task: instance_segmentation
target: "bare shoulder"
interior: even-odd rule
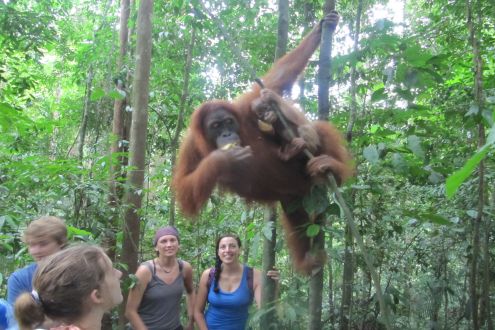
[[[142,263],[138,268],[136,271],[135,275],[138,279],[140,283],[147,284],[151,280],[152,274],[152,273],[149,267],[144,263]],[[149,262],[151,261],[146,261]]]
[[[209,276],[210,272],[210,268],[206,268],[208,269],[204,270],[201,276],[200,281],[202,283],[207,283]]]
[[[181,260],[183,265],[183,269],[187,270],[191,270],[192,272],[192,267],[190,263],[184,260]]]

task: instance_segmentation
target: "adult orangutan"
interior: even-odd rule
[[[309,160],[304,157],[288,157],[284,160],[280,156],[281,143],[260,130],[258,122],[258,116],[252,108],[252,102],[260,97],[260,87],[255,83],[250,90],[233,101],[216,100],[205,102],[193,113],[188,132],[180,147],[177,165],[175,169],[173,184],[178,202],[184,214],[188,216],[197,215],[217,184],[222,188],[237,194],[249,201],[268,203],[279,201],[284,211],[283,223],[293,262],[297,269],[304,273],[309,273],[313,267],[322,262],[322,258],[316,258],[310,253],[311,247],[310,239],[306,235],[306,228],[309,223],[308,215],[302,206],[301,199],[310,192],[311,185],[328,171],[332,172],[339,184],[351,175],[353,171],[350,161],[350,156],[338,131],[327,122],[318,121],[310,123],[318,136],[318,145],[314,153],[315,157]],[[266,88],[279,94],[291,88],[297,77],[304,69],[309,59],[320,43],[322,25],[321,21],[302,41],[299,46],[277,61],[262,79]],[[324,18],[334,30],[339,18],[338,13],[333,12]]]

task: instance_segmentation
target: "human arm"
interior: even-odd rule
[[[148,330],[138,313],[138,309],[140,305],[146,288],[151,279],[152,275],[150,271],[146,265],[142,265],[138,267],[136,272],[137,282],[135,286],[129,290],[129,293],[125,310],[125,315],[131,324],[134,330]]]
[[[8,303],[12,306],[14,306],[16,298],[23,292],[26,291],[21,287],[22,285],[20,281],[17,277],[15,272],[13,273],[12,273],[8,279],[7,286],[7,299]]]
[[[253,283],[254,297],[258,308],[262,307],[261,306],[261,300],[262,280],[262,276],[261,271],[257,269],[253,269]],[[279,282],[280,274],[278,270],[275,269],[267,271],[267,277],[275,281],[276,283],[276,297],[278,294]]]
[[[184,266],[183,270],[184,278],[184,285],[186,292],[187,312],[188,318],[188,322],[185,328],[187,330],[194,330],[194,314],[195,292],[193,282],[193,270],[190,264],[184,261]]]
[[[194,318],[197,325],[200,330],[208,330],[206,323],[204,315],[207,300],[208,292],[208,287],[207,287],[210,269],[206,269],[202,274],[198,287],[198,291],[196,295],[196,299],[194,305]]]

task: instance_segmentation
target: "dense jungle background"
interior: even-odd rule
[[[229,0],[104,1],[86,0],[2,0],[0,6],[0,296],[4,297],[6,280],[12,271],[32,261],[20,238],[28,222],[43,214],[62,216],[69,226],[71,241],[90,241],[103,245],[122,270],[132,274],[139,262],[153,256],[152,235],[158,227],[173,223],[181,232],[181,257],[193,265],[196,281],[203,270],[213,265],[215,239],[220,233],[235,232],[243,241],[243,260],[261,269],[272,259],[282,275],[278,300],[251,314],[250,323],[253,328],[307,329],[493,329],[493,307],[495,303],[494,227],[495,201],[495,2],[479,0],[360,0],[321,1]],[[247,205],[234,195],[216,191],[197,219],[186,219],[177,208],[170,184],[178,148],[194,108],[209,98],[232,99],[241,94],[287,50],[293,49],[305,34],[333,7],[342,15],[331,41],[328,117],[343,133],[353,154],[357,175],[340,189],[357,228],[353,232],[348,218],[335,202],[334,193],[322,191],[307,204],[323,213],[323,221],[307,229],[307,234],[324,244],[329,259],[325,267],[308,278],[297,274],[291,265],[277,211],[258,204]],[[290,96],[311,120],[318,118],[319,59],[316,53]],[[138,24],[138,11],[152,3],[150,32]],[[147,44],[151,45],[150,67],[141,62]],[[123,282],[124,289],[132,282],[132,276]],[[118,327],[116,311],[113,326]]]

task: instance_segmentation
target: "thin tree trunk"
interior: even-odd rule
[[[493,330],[494,326],[492,316],[491,304],[490,300],[491,284],[491,272],[490,241],[490,237],[492,228],[491,224],[491,220],[487,216],[485,219],[484,241],[483,244],[483,257],[484,261],[483,274],[483,297],[484,305],[486,313],[486,318],[487,330]],[[491,202],[493,210],[495,207],[495,193],[492,193],[492,200]]]
[[[320,50],[318,76],[318,120],[328,121],[329,113],[329,87],[331,64],[331,54],[333,35],[333,31],[329,29],[324,25],[322,28],[322,32]],[[321,309],[323,296],[323,288],[324,266],[314,271],[310,280],[309,297],[309,324],[308,329],[313,330],[318,330],[322,328],[322,323],[321,319],[322,313]],[[313,242],[315,251],[325,250],[325,237],[323,229],[324,220],[322,214],[316,218],[316,223],[320,225],[321,229]],[[335,0],[327,0],[324,5],[324,15],[335,9]]]
[[[139,247],[140,219],[139,214],[142,202],[145,164],[145,156],[147,131],[149,83],[152,41],[151,36],[151,21],[153,2],[152,0],[141,0],[138,13],[137,28],[136,63],[135,75],[133,82],[132,109],[133,109],[131,130],[130,147],[130,165],[131,169],[128,176],[128,183],[129,189],[126,193],[126,203],[128,206],[125,213],[124,236],[122,254],[122,262],[128,266],[127,275],[136,271],[137,267],[137,259]]]
[[[193,25],[192,29],[190,42],[187,49],[186,58],[185,68],[184,73],[184,82],[180,102],[179,110],[175,132],[174,136],[171,142],[170,150],[170,154],[173,155],[171,163],[173,169],[175,168],[176,160],[176,155],[179,145],[180,132],[181,132],[184,124],[183,122],[184,114],[189,96],[189,83],[192,64],[193,53],[194,47],[196,40],[196,32],[195,25]],[[172,192],[170,199],[169,220],[169,225],[175,225],[175,194]]]
[[[111,155],[112,157],[110,171],[110,189],[111,194],[109,199],[110,205],[115,206],[120,198],[116,188],[117,184],[115,179],[119,174],[121,170],[122,162],[119,156],[119,161],[116,162],[112,159],[114,154],[124,151],[123,145],[124,135],[124,111],[126,104],[126,98],[114,100],[113,124],[112,128],[113,138],[111,149]],[[117,70],[118,74],[115,83],[116,89],[125,95],[127,71],[123,72],[125,59],[126,59],[128,43],[128,35],[129,33],[128,24],[130,13],[130,0],[122,0],[120,10],[120,20],[119,39],[120,43],[119,54],[117,60]]]
[[[275,251],[277,235],[276,227],[277,213],[274,207],[265,207],[265,219],[266,225],[271,227],[271,237],[267,237],[263,236],[263,254],[262,267],[263,271],[262,280],[262,287],[261,304],[262,308],[267,309],[273,305],[276,299],[276,283],[266,276],[267,272],[275,268],[276,258]],[[288,0],[279,0],[278,3],[279,10],[277,36],[277,43],[274,61],[282,57],[287,51],[289,16],[289,7]],[[260,329],[277,329],[277,315],[275,309],[272,308],[263,315],[260,319]]]
[[[357,85],[356,81],[357,79],[357,73],[356,64],[354,61],[351,67],[350,82],[351,86],[350,88],[351,100],[351,104],[346,136],[348,143],[350,143],[352,139],[352,133],[354,124],[356,119],[357,107],[356,95]],[[356,16],[356,24],[354,34],[353,52],[355,55],[358,51],[360,32],[360,25],[363,6],[363,0],[359,0],[358,5]]]
[[[334,290],[334,281],[332,260],[330,257],[328,264],[328,295],[329,315],[329,319],[331,328],[335,328],[335,316],[334,309],[335,311]],[[330,231],[328,241],[327,247],[328,245],[328,250],[331,250],[333,247],[333,235]]]
[[[350,321],[351,317],[352,303],[352,296],[354,276],[354,265],[353,246],[354,242],[349,226],[346,226],[345,233],[345,241],[344,264],[343,276],[341,308],[340,313],[340,330],[346,330],[350,329],[351,322]]]
[[[84,147],[89,115],[91,99],[93,79],[94,79],[94,69],[92,65],[89,65],[88,71],[86,79],[86,83],[84,100],[83,113],[78,138],[78,159],[80,164],[82,165],[84,157]],[[84,193],[83,188],[79,187],[74,190],[74,217],[76,221],[76,224],[79,224],[78,220],[79,221],[81,209],[84,202]]]
[[[329,98],[329,88],[331,68],[331,59],[333,36],[333,30],[329,29],[324,25],[322,30],[319,61],[318,78],[318,114],[319,120],[327,121],[329,117],[329,111],[330,107]],[[335,0],[326,0],[324,6],[324,16],[335,10]]]
[[[263,240],[262,281],[261,308],[266,309],[272,307],[276,299],[276,282],[266,276],[267,272],[275,267],[276,258],[275,257],[276,235],[276,227],[277,213],[274,207],[265,207],[265,224],[271,226],[271,237],[268,238],[263,235],[264,239]],[[263,314],[260,320],[260,329],[277,329],[277,315],[275,309],[271,308],[270,310]]]
[[[478,168],[478,180],[479,184],[478,191],[478,213],[473,224],[472,252],[470,272],[470,291],[472,318],[472,327],[476,330],[480,328],[479,300],[478,285],[478,261],[480,254],[480,228],[483,221],[484,201],[485,203],[484,192],[484,161],[481,161]],[[482,61],[479,42],[476,36],[476,29],[473,14],[473,1],[468,1],[467,9],[468,13],[467,21],[469,30],[469,37],[473,53],[473,67],[475,75],[474,80],[474,101],[479,109],[480,114],[483,110],[483,89],[482,82],[483,72]],[[483,122],[480,120],[478,124],[478,147],[485,145],[485,132]],[[478,21],[481,22],[481,14],[479,14]],[[480,5],[478,1],[476,6]]]

